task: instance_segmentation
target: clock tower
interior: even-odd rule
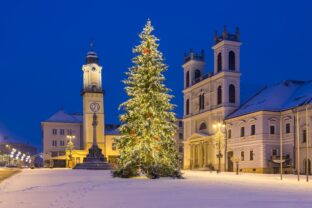
[[[94,113],[96,113],[98,123],[96,129],[96,141],[99,147],[104,151],[104,127],[105,129],[104,120],[105,117],[104,112],[104,92],[102,86],[102,81],[101,76],[102,68],[99,64],[99,59],[97,55],[94,51],[91,44],[91,48],[86,57],[86,63],[82,66],[83,76],[83,88],[81,91],[81,95],[83,98],[83,148],[88,149],[92,146],[93,140],[93,125],[92,127],[93,117]]]

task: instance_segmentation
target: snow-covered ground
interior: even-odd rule
[[[13,208],[72,208],[85,208],[90,207],[95,208],[99,207],[104,208],[161,208],[165,207],[176,208],[198,208],[231,207],[249,208],[256,207],[267,208],[312,207],[312,182],[306,184],[304,176],[301,177],[301,181],[298,183],[295,176],[285,176],[284,180],[280,181],[278,175],[269,175],[245,174],[237,176],[231,173],[222,173],[218,175],[214,173],[196,171],[186,171],[184,175],[187,178],[183,180],[173,179],[169,179],[151,180],[139,178],[133,179],[128,179],[112,178],[109,171],[93,171],[61,169],[37,169],[33,170],[26,170],[6,180],[0,184],[0,207]]]

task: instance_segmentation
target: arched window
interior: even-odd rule
[[[188,70],[186,73],[186,87],[189,87],[190,83],[190,79],[189,72]]]
[[[217,72],[220,72],[222,69],[222,55],[220,52],[217,57]]]
[[[201,73],[199,69],[196,69],[194,73],[194,79],[195,83],[199,82],[200,81]]]
[[[187,99],[186,102],[186,115],[188,115],[190,113],[189,108],[190,107],[189,104],[189,99]]]
[[[220,85],[217,89],[217,103],[218,105],[222,103],[222,88]]]
[[[235,53],[232,51],[230,51],[229,54],[229,70],[235,71]]]
[[[232,84],[230,84],[229,87],[229,102],[231,103],[235,103],[236,101],[235,86]]]
[[[204,122],[200,124],[199,130],[203,130],[207,129],[206,122],[205,124]]]

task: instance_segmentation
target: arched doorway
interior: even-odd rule
[[[311,174],[311,161],[312,160],[308,159],[308,169],[307,166],[307,159],[304,159],[304,165],[303,163],[304,172],[306,175],[308,170],[308,174]]]

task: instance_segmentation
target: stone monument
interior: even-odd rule
[[[94,112],[93,116],[93,120],[92,124],[93,128],[93,142],[92,146],[88,149],[89,152],[85,158],[84,157],[83,163],[78,164],[73,168],[76,169],[80,169],[99,170],[107,170],[111,169],[111,167],[106,158],[102,153],[102,149],[99,148],[97,144],[96,137],[96,127],[98,123],[97,120],[97,116],[95,112]]]

